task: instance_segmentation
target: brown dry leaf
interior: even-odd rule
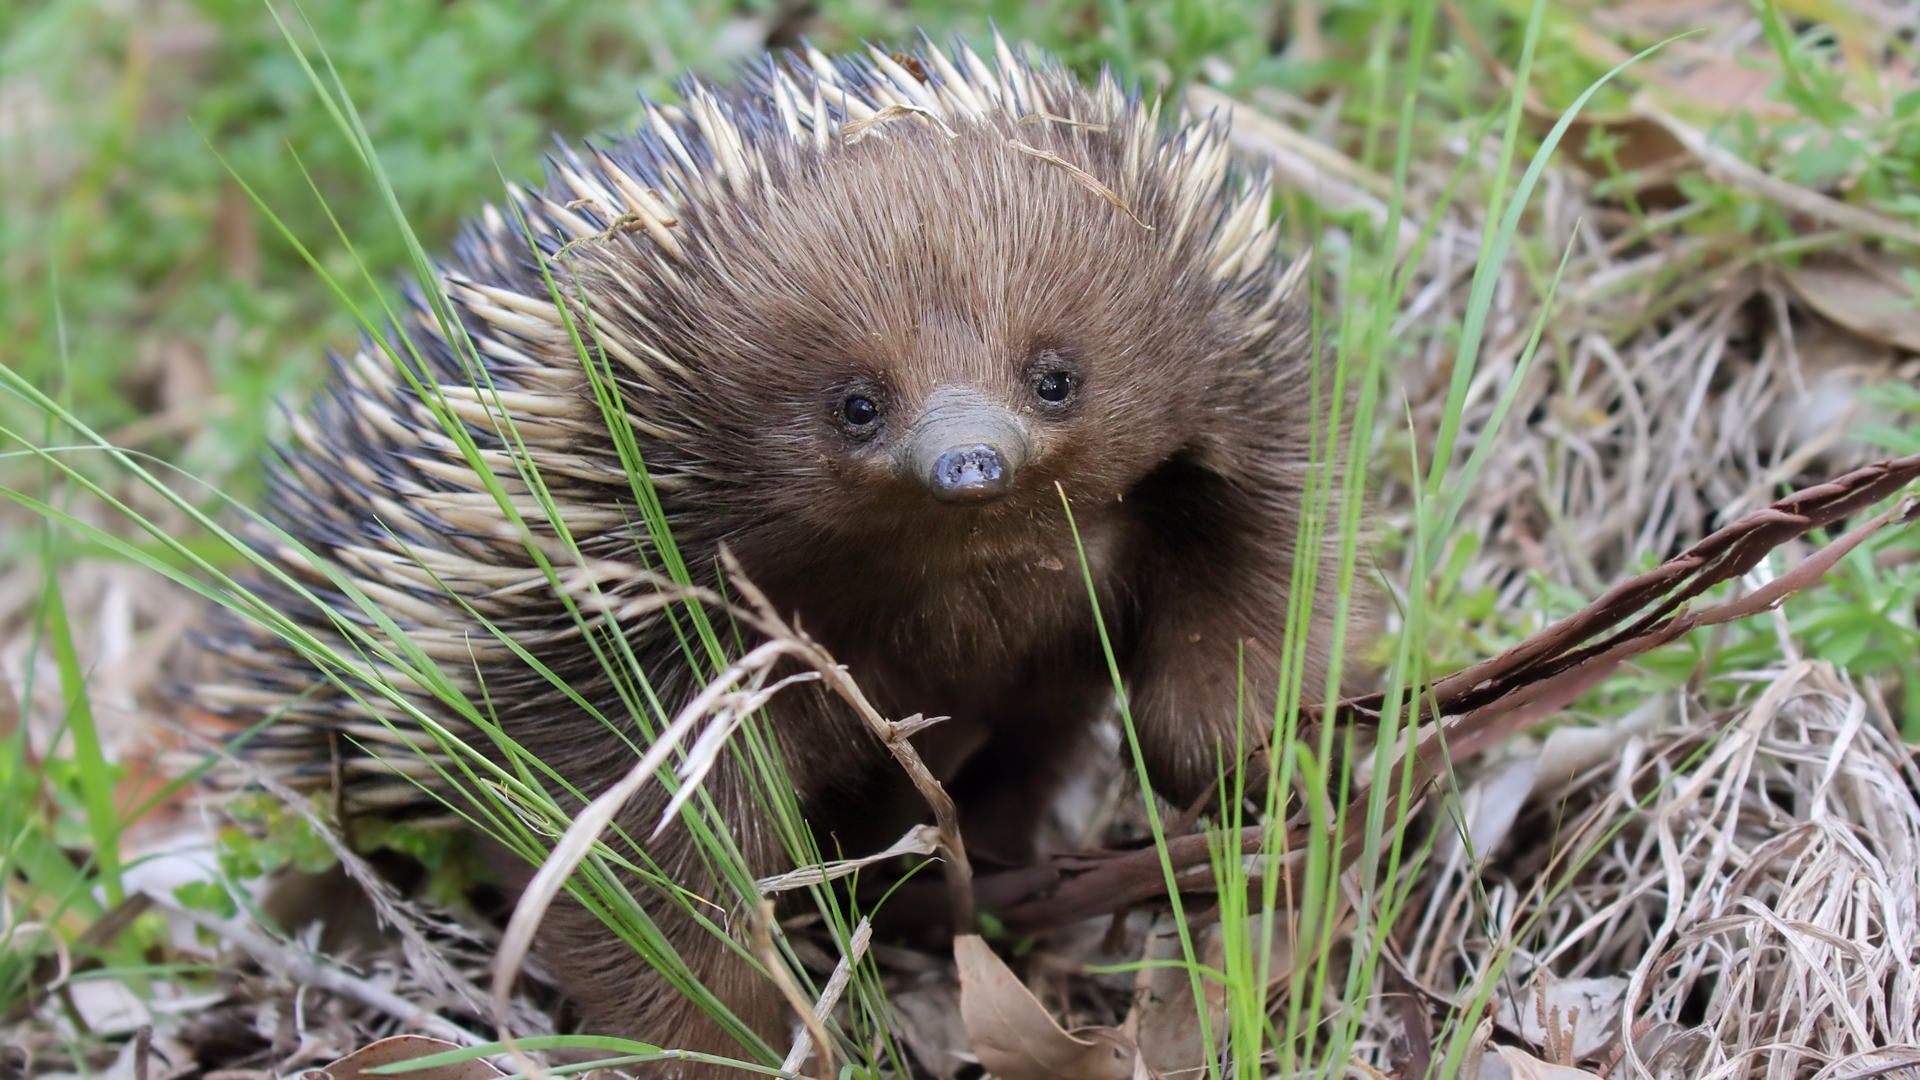
[[[1597,178],[1610,178],[1616,169],[1628,173],[1662,170],[1653,183],[1653,192],[1671,188],[1665,173],[1677,169],[1691,156],[1687,145],[1657,119],[1635,108],[1620,112],[1583,111],[1572,120],[1563,144],[1582,169]],[[1775,75],[1770,71],[1743,65],[1729,58],[1703,60],[1678,73],[1641,72],[1647,84],[1644,94],[1668,109],[1685,110],[1688,114],[1713,118],[1744,112],[1767,120],[1793,116],[1793,109],[1764,96]],[[1531,97],[1525,102],[1527,114],[1542,135],[1559,121],[1564,111],[1546,106]],[[1589,141],[1595,131],[1604,132],[1612,142],[1609,154],[1588,153]]]
[[[1138,1053],[1127,1039],[1113,1028],[1087,1028],[1068,1034],[978,935],[956,935],[953,950],[961,989],[960,1004],[961,1018],[980,1064],[1000,1080],[1130,1080]]]
[[[1740,20],[1750,16],[1744,0],[1617,0],[1592,12],[1597,24],[1604,28],[1650,38],[1664,37],[1682,31],[1722,23],[1731,18]]]
[[[1715,115],[1744,111],[1763,118],[1791,117],[1795,108],[1764,96],[1780,73],[1777,57],[1765,48],[1729,51],[1726,42],[1749,37],[1754,16],[1745,0],[1709,0],[1693,5],[1666,3],[1611,6],[1594,10],[1595,25],[1578,27],[1572,36],[1577,48],[1592,61],[1612,67],[1629,59],[1634,51],[1618,39],[1623,34],[1648,42],[1688,31],[1710,30],[1710,37],[1681,38],[1625,70],[1626,76],[1676,107]]]
[[[333,1062],[319,1071],[329,1080],[388,1080],[389,1075],[414,1080],[495,1080],[505,1074],[486,1061],[477,1059],[459,1063],[419,1069],[395,1074],[375,1074],[370,1070],[400,1062],[411,1061],[460,1048],[456,1044],[422,1036],[402,1035],[379,1040]]]
[[[1571,122],[1563,143],[1583,170],[1597,177],[1610,177],[1616,167],[1623,172],[1639,172],[1667,166],[1684,158],[1687,149],[1658,123],[1629,113],[1595,113],[1584,111]],[[1528,101],[1526,112],[1543,134],[1559,121],[1562,113]],[[1614,140],[1610,158],[1588,152],[1589,140],[1594,131],[1603,131]]]
[[[1827,319],[1866,338],[1912,352],[1920,352],[1920,300],[1901,282],[1898,264],[1881,256],[1869,261],[1838,255],[1818,255],[1805,258],[1799,266],[1782,271],[1787,283],[1803,302]]]
[[[1740,112],[1765,120],[1786,120],[1797,114],[1792,105],[1768,98],[1767,91],[1780,78],[1777,60],[1767,51],[1727,52],[1717,43],[1683,39],[1626,69],[1626,76],[1641,88],[1634,105],[1624,112],[1606,113],[1584,110],[1570,125],[1566,144],[1571,157],[1590,175],[1608,177],[1615,167],[1624,172],[1659,170],[1664,173],[1683,167],[1689,158],[1709,165],[1662,121],[1660,112],[1682,112],[1707,124]],[[1701,0],[1678,3],[1628,3],[1594,10],[1595,25],[1576,24],[1571,30],[1574,47],[1593,62],[1610,66],[1628,61],[1633,53],[1617,39],[1622,32],[1639,37],[1661,37],[1684,30],[1715,28],[1720,38],[1736,37],[1753,17],[1748,5],[1736,0]],[[1560,120],[1563,109],[1548,107],[1530,92],[1524,104],[1528,117],[1542,134]],[[1612,137],[1611,162],[1604,156],[1586,154],[1589,137],[1598,130]],[[1663,201],[1675,192],[1667,175],[1658,175],[1640,196]],[[1506,76],[1511,75],[1481,43],[1482,59]],[[1641,103],[1659,106],[1651,111]]]

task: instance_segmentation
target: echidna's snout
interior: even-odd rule
[[[946,389],[933,394],[914,425],[903,463],[906,474],[924,484],[935,499],[950,503],[976,503],[990,501],[1008,492],[1027,455],[1027,436],[1014,414],[972,390]]]
[[[948,501],[971,501],[992,498],[1004,490],[1012,474],[999,451],[991,445],[976,445],[948,449],[935,460],[932,473],[932,490],[936,497]]]

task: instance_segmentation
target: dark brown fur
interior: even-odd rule
[[[1243,665],[1251,731],[1270,720],[1308,459],[1310,363],[1297,311],[1264,309],[1280,264],[1236,285],[1210,273],[1207,227],[1170,239],[1183,204],[1170,182],[1127,168],[1126,147],[1142,130],[1026,123],[1004,115],[987,122],[890,121],[885,134],[816,151],[767,138],[767,192],[682,206],[673,230],[685,258],[661,260],[642,236],[614,235],[570,263],[603,336],[647,345],[675,362],[622,378],[628,413],[669,426],[639,444],[662,484],[675,541],[703,581],[723,543],[771,600],[844,662],[884,714],[950,716],[918,739],[924,755],[956,794],[972,844],[1000,859],[1027,859],[1038,809],[1078,761],[1085,735],[1110,702],[1111,684],[1059,491],[1070,498],[1156,790],[1177,804],[1204,793],[1234,743]],[[316,552],[378,582],[347,548],[386,545],[386,529],[486,565],[532,565],[422,509],[376,524],[370,489],[405,507],[449,486],[416,462],[417,441],[364,419],[376,407],[406,417],[405,393],[365,377],[319,408],[276,483],[279,520]],[[922,812],[865,726],[816,686],[799,685],[772,700],[767,717],[822,849],[855,854],[894,839]],[[739,1049],[579,906],[552,912],[539,945],[592,1030],[727,1054]],[[1010,489],[992,502],[937,502],[894,452],[934,393],[959,387],[1017,425],[1027,441]],[[508,656],[483,657],[481,673],[509,731],[590,796],[627,772],[632,755]],[[774,988],[676,909],[635,887],[692,969],[778,1051],[792,1019]],[[576,399],[565,430],[535,440],[534,456],[566,452],[605,467],[612,452],[568,344],[518,338],[513,347],[538,363],[495,367],[501,384]],[[617,701],[545,589],[505,598],[477,581],[451,586],[488,615],[525,634],[536,654],[614,714]],[[726,754],[706,783],[756,876],[788,866],[738,763]],[[313,683],[285,648],[253,631],[254,651],[229,655],[243,718]],[[627,633],[671,713],[698,690],[672,634],[656,619]],[[455,277],[545,300],[545,290],[494,233],[468,238]],[[733,899],[676,825],[646,852],[683,887],[724,904]],[[623,479],[585,467],[554,478],[564,504],[634,513]],[[1319,696],[1330,643],[1333,569],[1318,552],[1320,587],[1306,641],[1306,696]],[[880,406],[879,434],[856,442],[835,415],[851,386]],[[1070,364],[1078,383],[1064,408],[1034,400],[1035,363]],[[633,530],[603,523],[575,536],[591,554],[632,561]],[[630,835],[648,836],[667,795],[652,784],[618,818]],[[1105,106],[1061,83],[1035,111],[1098,117]],[[324,692],[301,706],[308,727],[324,727],[352,706]],[[1064,169],[1014,141],[1074,163],[1128,203],[1120,210]],[[440,380],[460,380],[435,332],[414,330]],[[326,632],[306,605],[281,597],[281,605]]]

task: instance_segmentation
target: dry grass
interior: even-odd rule
[[[1650,701],[1636,724],[1609,729],[1567,729],[1518,747],[1510,764],[1490,770],[1465,793],[1475,859],[1456,844],[1428,879],[1405,945],[1404,976],[1422,993],[1446,1001],[1454,986],[1494,967],[1496,954],[1512,948],[1495,995],[1502,1043],[1517,1035],[1570,1062],[1609,1063],[1623,1075],[1734,1076],[1859,1075],[1890,1064],[1919,1062],[1914,956],[1920,955],[1920,884],[1914,872],[1920,815],[1910,754],[1890,737],[1886,708],[1827,665],[1798,659],[1752,675],[1744,703],[1699,714],[1677,701]],[[1378,1020],[1390,1032],[1397,1017]]]

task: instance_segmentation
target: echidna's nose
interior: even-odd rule
[[[900,478],[925,487],[935,500],[951,505],[979,505],[1010,494],[1029,453],[1029,440],[1019,418],[979,390],[967,387],[944,387],[929,395],[900,447],[897,462]]]
[[[949,448],[939,455],[933,464],[930,488],[937,499],[948,502],[969,502],[991,499],[1006,491],[1011,479],[1011,470],[998,450],[986,443]]]

